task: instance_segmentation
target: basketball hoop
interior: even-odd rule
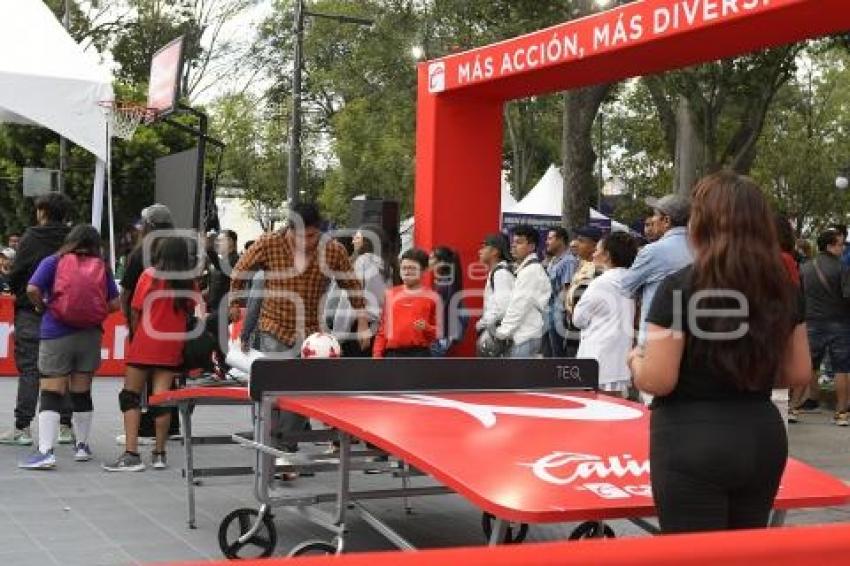
[[[112,136],[126,140],[130,140],[133,136],[138,126],[142,123],[150,123],[156,118],[156,110],[142,105],[118,101],[102,101],[98,103],[103,108],[109,122],[110,132]]]

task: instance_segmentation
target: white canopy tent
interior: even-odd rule
[[[560,217],[562,213],[562,207],[564,191],[564,181],[559,169],[556,165],[551,165],[532,190],[509,212],[517,214]],[[590,208],[590,219],[603,220],[609,220],[609,218],[595,209]],[[611,229],[615,231],[630,231],[628,227],[621,223],[611,220]]]
[[[94,154],[97,160],[92,206],[92,224],[100,229],[102,218],[103,189],[106,165],[109,159],[109,143],[106,117],[98,102],[113,99],[111,74],[99,64],[94,54],[88,53],[70,36],[47,6],[40,0],[5,0],[0,3],[0,121],[38,126],[50,129]],[[110,209],[110,229],[112,221]]]

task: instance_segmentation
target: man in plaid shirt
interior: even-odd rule
[[[353,308],[357,310],[358,338],[365,349],[369,343],[369,328],[362,288],[354,273],[345,248],[337,242],[322,237],[321,227],[322,219],[314,204],[301,204],[293,208],[289,224],[285,231],[264,235],[248,249],[237,263],[231,275],[231,291],[235,293],[242,290],[250,281],[254,272],[264,270],[265,287],[258,328],[260,332],[260,350],[266,353],[274,353],[289,357],[296,357],[304,338],[320,330],[323,299],[331,279],[335,279],[339,287],[346,290]],[[236,321],[240,315],[238,294],[230,301],[230,318]]]
[[[321,226],[322,220],[317,208],[311,204],[301,204],[293,207],[286,231],[263,235],[247,250],[236,264],[231,275],[230,319],[235,322],[241,315],[238,292],[248,285],[255,271],[264,270],[264,287],[259,321],[260,351],[281,358],[294,358],[298,356],[303,340],[312,333],[319,331],[325,292],[331,279],[335,279],[338,285],[348,293],[350,303],[357,312],[357,334],[361,347],[365,350],[370,345],[370,332],[362,288],[354,273],[345,248],[338,242],[322,237]],[[295,413],[281,412],[275,429],[281,432],[295,432],[303,430],[308,426],[306,418]],[[290,443],[283,448],[293,453],[297,449],[297,444]],[[285,480],[294,479],[298,475],[291,473],[284,475]]]

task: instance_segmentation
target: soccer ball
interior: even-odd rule
[[[339,343],[333,335],[325,333],[319,332],[313,334],[306,338],[302,345],[300,353],[301,358],[337,358],[341,357],[341,348]]]

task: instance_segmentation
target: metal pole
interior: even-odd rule
[[[197,116],[199,120],[198,150],[197,161],[197,173],[194,200],[195,205],[193,217],[193,227],[197,230],[205,230],[206,215],[201,210],[204,200],[204,189],[205,173],[204,169],[208,126],[208,119],[205,113],[198,112]]]
[[[58,187],[59,193],[64,193],[66,189],[65,176],[68,166],[68,143],[65,137],[60,136],[59,141],[59,164]],[[63,17],[63,25],[66,31],[70,29],[70,0],[65,0],[64,5],[65,9]]]
[[[597,122],[598,122],[599,151],[598,160],[598,187],[597,210],[601,212],[603,193],[603,186],[604,182],[603,175],[603,169],[604,133],[603,129],[604,125],[604,114],[600,109]]]
[[[290,137],[287,197],[290,207],[298,203],[301,159],[301,120],[302,72],[304,17],[303,0],[297,0],[295,8],[294,26],[293,30],[295,43],[292,82],[292,106]]]

